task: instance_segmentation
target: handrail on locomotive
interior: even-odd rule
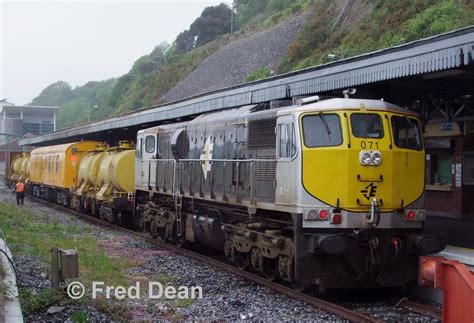
[[[226,200],[225,181],[226,183],[227,165],[228,163],[235,164],[237,170],[236,177],[238,182],[240,178],[240,167],[241,163],[250,163],[250,177],[251,175],[250,184],[251,182],[250,191],[250,202],[253,206],[258,202],[255,198],[257,192],[257,188],[255,184],[257,168],[255,166],[256,163],[276,164],[277,160],[275,159],[213,159],[208,161],[200,159],[157,159],[153,162],[164,165],[163,167],[159,167],[164,177],[168,170],[167,165],[171,163],[172,177],[172,197],[177,199],[183,192],[181,184],[178,191],[176,183],[182,184],[181,179],[184,178],[183,173],[185,170],[184,166],[187,164],[198,163],[202,164],[207,163],[211,166],[209,171],[210,173],[209,181],[211,196],[214,196],[214,181],[212,180],[214,177],[215,167],[211,167],[215,163],[222,163],[223,165],[222,171],[224,178],[224,184],[223,199]],[[236,201],[239,201],[239,189],[237,185],[235,194]],[[203,174],[201,172],[200,181],[200,187],[202,184]],[[149,180],[148,186],[151,187],[150,178]],[[162,191],[166,191],[166,187],[163,187]],[[165,183],[166,179],[162,182]]]

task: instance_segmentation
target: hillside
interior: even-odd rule
[[[230,34],[230,22],[222,18],[230,13],[230,8],[223,4],[219,6],[206,8],[188,29],[179,34],[172,45],[161,43],[150,54],[142,56],[133,65],[129,73],[106,81],[91,82],[73,89],[64,81],[49,85],[31,104],[59,105],[58,127],[62,128],[87,121],[90,114],[92,120],[122,113],[149,106],[180,99],[193,95],[240,83],[352,56],[396,45],[474,24],[474,2],[465,0],[343,0],[339,1],[321,0],[234,0],[235,17],[234,32]]]

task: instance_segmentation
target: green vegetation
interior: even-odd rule
[[[279,72],[285,72],[329,62],[335,59],[346,58],[376,50],[401,44],[474,24],[474,5],[472,1],[441,0],[408,0],[392,1],[388,0],[364,1],[366,8],[358,21],[352,24],[343,24],[344,19],[350,15],[350,11],[344,12],[334,21],[338,8],[334,2],[327,0],[317,0],[318,9],[294,43],[290,46],[287,56],[281,64]]]
[[[178,308],[186,308],[190,307],[193,303],[194,302],[193,299],[189,298],[186,298],[182,299],[176,299],[175,303]]]
[[[88,121],[89,113],[91,120],[107,117],[162,103],[160,98],[193,71],[208,57],[233,40],[265,29],[285,20],[298,13],[307,10],[312,13],[305,26],[287,52],[275,74],[317,65],[408,42],[474,24],[474,2],[466,0],[365,0],[344,2],[327,0],[234,0],[233,9],[234,33],[230,34],[230,23],[231,9],[225,4],[206,8],[188,29],[179,34],[173,44],[161,43],[149,54],[143,56],[136,61],[128,73],[120,77],[100,82],[91,82],[73,89],[65,82],[57,82],[46,88],[32,103],[40,105],[57,105],[61,107],[58,114],[58,129]],[[244,79],[247,81],[256,80],[270,75],[263,68],[254,71]]]
[[[78,323],[84,323],[88,322],[88,318],[89,312],[84,310],[80,311],[73,313],[71,319],[72,317],[73,322]]]
[[[52,84],[42,91],[40,95],[33,100],[30,104],[37,105],[49,105],[60,106],[57,118],[58,129],[72,125],[87,122],[89,118],[89,112],[91,120],[96,119],[110,115],[114,110],[109,103],[112,90],[117,82],[114,78],[109,80],[100,82],[89,82],[82,86],[72,89],[68,82],[60,81]],[[99,108],[94,108],[96,106]]]
[[[30,210],[5,203],[0,203],[0,225],[11,248],[13,255],[22,254],[40,256],[44,261],[49,271],[51,258],[50,249],[54,246],[64,249],[77,248],[79,254],[80,272],[79,280],[86,286],[90,286],[92,281],[103,281],[107,284],[114,285],[126,285],[127,279],[120,269],[130,267],[129,260],[116,258],[108,255],[101,247],[98,240],[92,233],[91,229],[86,226],[79,226],[75,223],[65,224],[56,220],[35,216]],[[58,303],[65,304],[72,302],[66,295],[56,294],[49,288],[37,293],[29,289],[20,290],[20,296],[23,312],[32,313]],[[89,302],[86,297],[80,301]]]
[[[21,304],[23,312],[28,314],[35,313],[41,310],[49,307],[62,301],[68,301],[63,295],[57,294],[51,289],[49,288],[41,291],[37,293],[32,289],[21,290],[20,293]]]
[[[191,24],[190,29],[182,32],[178,35],[175,41],[175,53],[180,54],[184,54],[213,40],[218,36],[231,32],[231,9],[226,4],[222,3],[220,5],[212,7],[205,8],[200,17],[199,17]]]
[[[265,66],[261,68],[255,70],[245,78],[245,81],[248,82],[258,80],[269,77],[273,75],[273,71],[272,71],[267,67]]]
[[[263,28],[268,28],[292,16],[293,15],[306,9],[315,0],[262,0],[258,1],[252,0],[234,0],[234,5],[236,12],[236,19],[237,25],[250,31],[257,30]]]

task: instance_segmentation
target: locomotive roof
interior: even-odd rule
[[[253,111],[257,105],[248,105],[237,108],[223,110],[216,112],[212,112],[203,114],[190,121],[171,124],[162,125],[140,130],[139,133],[153,133],[168,129],[169,127],[178,128],[182,125],[189,125],[202,123],[232,120],[254,116],[254,114],[257,119],[259,114],[275,116],[285,115],[297,112],[334,111],[341,110],[356,110],[379,111],[389,111],[418,116],[417,113],[382,100],[366,99],[340,98],[333,98],[303,105],[296,105],[260,111]]]
[[[227,109],[215,112],[211,112],[202,114],[190,121],[170,124],[162,125],[157,126],[145,129],[139,131],[139,133],[153,133],[157,132],[161,129],[167,129],[171,126],[178,129],[180,125],[189,125],[210,122],[215,122],[225,120],[225,121],[244,117],[248,114],[253,112],[250,111],[257,105],[247,105],[236,108]]]
[[[418,115],[417,113],[382,100],[364,99],[337,98],[324,100],[299,106],[293,106],[282,109],[276,115],[285,115],[296,112],[321,111],[348,110],[356,110],[379,111],[390,111],[413,115]]]

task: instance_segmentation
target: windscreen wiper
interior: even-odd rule
[[[324,115],[321,113],[319,113],[319,117],[320,117],[323,124],[325,128],[328,135],[329,140],[330,138],[330,136],[331,132],[326,119]]]

